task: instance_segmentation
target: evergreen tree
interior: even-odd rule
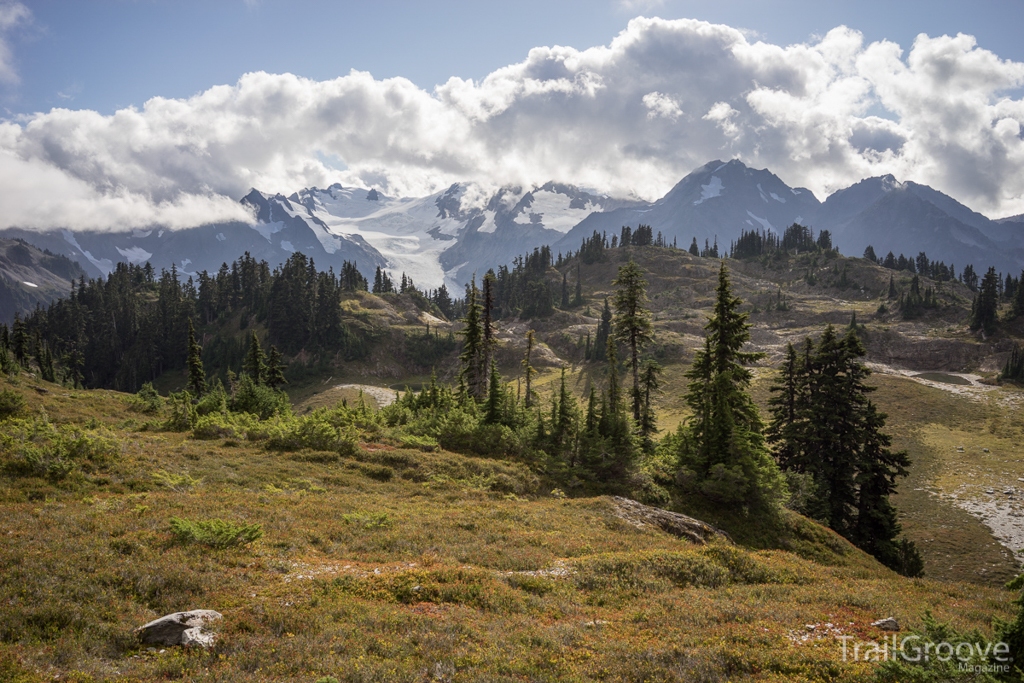
[[[997,316],[998,298],[999,300],[998,289],[999,277],[994,267],[990,267],[982,279],[980,291],[976,296],[973,303],[970,324],[970,331],[982,330],[985,335],[990,335],[995,332]]]
[[[1024,271],[1022,271],[1021,275],[1017,282],[1017,286],[1015,288],[1010,313],[1010,318],[1017,318],[1024,315]]]
[[[463,320],[465,327],[459,333],[463,338],[463,350],[460,355],[462,366],[460,378],[470,396],[478,400],[482,400],[486,389],[484,371],[485,345],[481,314],[482,306],[477,302],[478,292],[474,277],[467,291],[466,314]]]
[[[574,298],[572,304],[575,308],[583,305],[582,287],[581,267],[578,263],[577,270]]]
[[[652,397],[656,395],[661,385],[660,377],[662,373],[662,368],[655,360],[648,359],[641,365],[640,380],[642,399],[642,406],[639,424],[639,430],[647,448],[653,446],[652,438],[658,432],[656,416],[652,403]]]
[[[760,358],[763,354],[740,351],[750,336],[746,313],[739,313],[740,300],[732,295],[725,263],[720,268],[714,313],[705,327],[706,335],[704,347],[695,354],[693,365],[686,375],[690,381],[685,399],[692,411],[681,440],[682,479],[691,481],[699,491],[710,498],[726,503],[740,503],[747,509],[773,509],[784,495],[785,487],[778,469],[764,445],[760,416],[748,392],[752,373],[744,366]]]
[[[605,298],[601,316],[598,325],[594,341],[593,352],[594,360],[606,360],[606,351],[610,335],[613,315],[607,298]]]
[[[277,347],[272,345],[270,349],[266,364],[264,383],[272,389],[276,389],[280,386],[287,383],[283,373],[285,366],[283,362],[282,356]]]
[[[787,471],[809,477],[813,484],[807,501],[802,502],[802,511],[820,520],[893,569],[912,575],[920,573],[920,559],[912,542],[897,538],[901,530],[888,497],[895,491],[897,478],[906,476],[909,460],[905,452],[892,452],[890,439],[883,431],[886,416],[878,411],[866,396],[875,389],[864,383],[870,371],[858,360],[865,355],[864,348],[853,329],[840,339],[829,324],[816,345],[808,338],[800,355],[788,346],[785,361],[772,388],[773,397],[770,401],[772,419],[766,433],[780,464]]]
[[[863,254],[863,258],[872,262],[873,263],[877,263],[878,259],[872,245],[868,245],[865,250]]]
[[[527,410],[532,407],[534,394],[532,387],[532,377],[535,371],[531,364],[531,356],[534,344],[535,334],[533,330],[529,330],[526,337],[527,344],[526,351],[522,362],[525,381],[525,391],[524,406]]]
[[[267,372],[266,356],[261,347],[259,340],[255,331],[251,332],[250,345],[242,366],[242,370],[249,375],[256,384],[266,384]]]
[[[502,422],[503,404],[504,394],[501,377],[498,371],[496,363],[492,361],[490,367],[487,398],[484,416],[484,424],[498,424]]]
[[[689,248],[689,253],[694,256],[700,256],[700,250],[697,242],[696,237],[693,237],[691,244]]]
[[[563,273],[561,292],[560,307],[564,310],[568,309],[570,301],[569,298],[569,292],[567,278],[567,273]]]
[[[639,266],[631,259],[627,264],[619,268],[617,278],[611,283],[618,288],[614,302],[616,314],[613,324],[616,338],[628,346],[630,353],[630,365],[632,373],[632,411],[634,421],[639,424],[641,419],[642,398],[639,379],[640,355],[643,349],[653,338],[653,328],[650,312],[647,308],[646,281]]]
[[[190,317],[188,320],[188,337],[187,356],[188,378],[187,386],[196,397],[202,396],[206,391],[206,382],[205,373],[201,357],[201,348],[196,340],[194,325]]]
[[[12,327],[11,340],[11,348],[14,358],[20,365],[25,366],[28,360],[28,336],[25,322],[21,319],[20,314],[16,312]]]

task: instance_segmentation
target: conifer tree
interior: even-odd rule
[[[691,244],[689,248],[689,253],[694,256],[700,256],[700,251],[695,235],[692,240]]]
[[[608,342],[611,332],[611,327],[613,315],[607,298],[605,298],[601,315],[594,341],[593,352],[594,360],[605,360]]]
[[[244,360],[242,368],[256,384],[266,384],[267,372],[266,356],[261,347],[259,340],[255,331],[251,333],[250,343],[248,351]]]
[[[482,325],[482,332],[483,354],[482,361],[484,370],[490,368],[493,351],[496,343],[492,318],[494,306],[494,287],[495,277],[493,271],[488,271],[483,280]]]
[[[1015,288],[1010,313],[1010,318],[1017,318],[1024,315],[1024,272],[1023,270]]]
[[[502,420],[502,412],[504,395],[501,378],[495,362],[491,361],[490,367],[487,398],[484,416],[484,424],[499,424]]]
[[[575,308],[583,305],[582,287],[581,267],[578,263],[577,269],[574,298],[572,304]]]
[[[26,365],[28,358],[28,336],[25,322],[21,319],[20,314],[16,312],[12,327],[11,340],[11,350],[16,361],[22,366]]]
[[[264,383],[272,389],[277,389],[278,387],[287,383],[283,372],[285,367],[282,357],[276,346],[272,345],[270,349],[266,364],[266,374]]]
[[[705,327],[706,335],[704,347],[695,354],[693,365],[686,375],[690,381],[685,399],[693,411],[680,442],[683,448],[680,454],[684,480],[691,480],[702,494],[720,502],[741,504],[747,509],[770,510],[780,502],[786,489],[780,474],[764,444],[760,416],[748,392],[752,373],[744,366],[760,358],[764,354],[741,351],[742,347],[749,339],[748,315],[739,311],[740,300],[732,295],[727,269],[723,261],[720,270],[714,312]]]
[[[201,348],[196,340],[194,325],[191,318],[188,318],[188,344],[187,349],[188,387],[196,397],[202,396],[206,391],[206,384],[205,373],[201,357]]]
[[[788,471],[810,477],[813,486],[803,511],[823,522],[893,569],[911,575],[920,574],[920,559],[913,542],[897,538],[901,530],[889,497],[895,490],[897,478],[906,476],[909,460],[905,452],[892,452],[890,438],[883,432],[886,416],[878,411],[866,396],[875,389],[863,383],[870,372],[859,360],[866,351],[852,328],[841,339],[829,324],[816,345],[808,338],[800,355],[790,346],[772,391],[775,395],[770,401],[772,417],[767,433],[780,465]]]
[[[531,357],[535,338],[535,334],[533,330],[529,330],[526,337],[527,345],[525,354],[522,362],[525,381],[525,391],[524,406],[527,410],[532,407],[533,403],[532,377],[535,371],[531,364]]]
[[[653,446],[652,438],[658,432],[656,417],[652,403],[652,398],[657,394],[661,384],[660,377],[662,373],[662,367],[654,360],[648,359],[641,365],[640,379],[642,402],[639,430],[647,447]]]
[[[567,273],[563,273],[561,292],[560,307],[564,310],[568,309],[570,301],[569,298],[569,292],[567,278]]]
[[[628,346],[630,353],[630,365],[632,373],[632,412],[634,421],[639,424],[641,420],[642,399],[639,374],[640,366],[640,355],[643,349],[653,338],[653,328],[650,312],[647,308],[646,281],[639,266],[631,259],[627,264],[619,268],[617,278],[611,283],[618,288],[614,302],[616,314],[613,325],[616,338]]]
[[[467,289],[466,316],[463,320],[465,327],[459,334],[463,337],[463,350],[460,355],[462,366],[460,377],[470,396],[478,400],[482,400],[485,390],[485,379],[483,362],[485,357],[485,345],[481,320],[481,313],[482,307],[478,302],[478,291],[473,277],[470,285]]]
[[[992,335],[995,331],[997,317],[999,277],[994,267],[990,267],[982,279],[980,290],[974,299],[969,327],[971,331],[982,330],[985,335]]]

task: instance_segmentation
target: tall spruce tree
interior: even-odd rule
[[[207,390],[205,374],[201,357],[201,348],[197,342],[193,323],[191,317],[188,320],[188,334],[187,349],[188,387],[195,397],[202,396]]]
[[[632,373],[632,385],[631,398],[633,419],[638,425],[641,421],[642,395],[640,384],[640,356],[644,348],[653,338],[653,326],[650,312],[647,308],[646,281],[638,264],[631,260],[619,268],[617,278],[611,283],[618,288],[614,299],[615,315],[613,326],[616,338],[628,347],[630,354],[630,366]]]
[[[535,339],[535,331],[529,330],[526,337],[527,347],[522,363],[525,382],[524,408],[528,409],[533,406],[533,401],[534,393],[532,389],[532,375],[536,372],[531,363],[531,357]]]
[[[906,476],[909,460],[906,453],[891,451],[891,440],[884,432],[885,418],[867,397],[874,388],[864,384],[870,372],[860,361],[866,351],[852,328],[841,338],[829,324],[817,344],[807,338],[801,354],[788,347],[786,359],[772,388],[773,397],[770,401],[772,417],[766,434],[783,469],[809,477],[813,483],[802,511],[818,519],[890,567],[908,575],[920,574],[920,559],[913,542],[897,538],[901,530],[889,498],[896,488],[896,479]]]
[[[603,308],[597,328],[592,351],[592,355],[594,360],[602,361],[606,359],[606,354],[611,330],[613,314],[607,298],[605,298]]]
[[[259,340],[255,331],[252,331],[248,350],[241,369],[257,384],[266,384],[267,372],[266,356],[262,349]]]
[[[272,389],[275,389],[282,385],[287,384],[284,374],[285,365],[281,354],[275,345],[271,345],[266,364],[266,369],[265,384]]]
[[[990,267],[982,279],[980,290],[974,299],[969,327],[971,331],[982,330],[985,335],[990,335],[995,332],[999,294],[998,293],[1000,279],[994,267]]]
[[[690,381],[685,398],[692,411],[681,440],[680,461],[683,481],[689,481],[704,495],[719,502],[740,504],[747,510],[770,510],[775,508],[785,495],[785,485],[777,467],[764,444],[761,419],[748,391],[752,373],[744,366],[764,355],[740,350],[749,339],[748,315],[739,311],[740,299],[732,295],[727,269],[723,261],[720,270],[714,312],[705,327],[706,335],[704,347],[696,352],[692,367],[686,374]]]
[[[463,349],[460,355],[462,366],[460,378],[470,396],[477,400],[482,400],[486,391],[485,358],[485,344],[483,326],[481,320],[481,313],[482,307],[478,301],[478,291],[473,278],[467,290],[466,314],[463,320],[465,327],[459,333],[463,338]]]

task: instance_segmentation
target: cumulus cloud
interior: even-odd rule
[[[647,117],[650,119],[661,117],[673,120],[677,119],[683,112],[676,100],[666,94],[655,91],[645,95],[642,99],[643,104],[647,107],[648,111]]]
[[[246,218],[235,201],[251,187],[282,192],[331,183],[373,185],[392,195],[423,195],[467,179],[490,186],[566,181],[619,196],[658,198],[690,170],[714,158],[738,158],[751,165],[770,168],[792,185],[808,187],[820,196],[865,177],[888,173],[934,186],[980,211],[1002,215],[1024,212],[1024,98],[1024,64],[999,59],[968,36],[918,37],[907,53],[891,42],[865,43],[860,33],[842,26],[808,43],[782,47],[754,39],[734,28],[697,21],[636,18],[607,45],[581,50],[568,47],[535,47],[521,62],[496,70],[480,81],[453,78],[429,92],[402,78],[379,80],[357,70],[330,81],[314,81],[288,74],[249,73],[233,85],[217,86],[188,99],[155,99],[108,116],[85,110],[59,109],[0,124],[0,224],[30,227],[181,227],[193,223]]]

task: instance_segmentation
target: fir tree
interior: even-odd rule
[[[1024,271],[1022,271],[1021,275],[1017,282],[1017,286],[1015,288],[1010,313],[1010,318],[1017,318],[1024,315]]]
[[[459,334],[463,337],[463,350],[460,355],[462,366],[460,377],[470,396],[482,401],[485,389],[484,363],[485,353],[485,345],[481,314],[482,306],[477,302],[478,293],[474,277],[467,289],[466,316],[463,320],[465,327]]]
[[[484,424],[498,424],[502,422],[503,404],[504,394],[501,377],[498,371],[496,363],[492,361],[490,367],[487,398],[484,416]]]
[[[653,328],[650,312],[647,308],[646,281],[639,266],[631,259],[627,264],[619,268],[617,278],[611,283],[618,288],[614,302],[616,314],[613,325],[616,338],[628,346],[630,353],[630,365],[632,373],[632,410],[634,422],[640,424],[642,401],[639,376],[640,356],[643,349],[653,338]]]
[[[749,325],[746,314],[739,312],[740,300],[732,295],[725,263],[720,268],[714,313],[705,327],[706,335],[704,347],[695,354],[693,365],[686,375],[690,381],[685,399],[692,411],[681,441],[683,450],[680,454],[684,480],[691,480],[704,495],[724,503],[740,503],[747,509],[773,510],[786,491],[779,472],[764,444],[760,416],[748,392],[752,373],[744,366],[760,358],[763,354],[740,351],[749,338]]]
[[[272,389],[277,389],[278,387],[287,383],[283,372],[285,367],[282,357],[276,346],[271,345],[266,364],[266,373],[264,383]]]
[[[994,267],[990,267],[982,279],[981,288],[974,300],[969,327],[971,331],[982,330],[985,335],[990,335],[995,332],[997,316],[997,311],[999,295],[998,290],[999,277]]]
[[[526,339],[527,345],[525,354],[522,363],[525,382],[525,391],[524,406],[527,410],[532,407],[534,394],[532,387],[532,377],[535,371],[531,364],[531,358],[535,337],[534,331],[530,330],[527,334]]]
[[[689,253],[694,256],[700,256],[700,251],[695,235],[692,240],[691,244],[689,248]]]
[[[577,269],[574,298],[572,304],[575,308],[583,305],[582,287],[581,267],[578,263]]]
[[[251,332],[250,345],[242,366],[242,370],[249,375],[256,384],[266,384],[267,372],[266,356],[261,347],[259,340],[255,331]]]
[[[560,307],[564,310],[568,309],[570,304],[569,293],[567,278],[567,273],[563,273],[561,292]]]
[[[655,360],[648,359],[641,365],[640,380],[642,399],[642,405],[639,425],[639,430],[647,447],[653,446],[652,438],[658,432],[656,416],[651,399],[657,394],[661,384],[660,377],[662,373],[662,368]]]
[[[188,387],[196,397],[202,396],[206,391],[206,382],[205,373],[201,357],[201,348],[196,340],[194,325],[190,317],[188,320],[188,344],[187,349]]]
[[[12,326],[11,341],[11,348],[14,358],[20,365],[25,366],[28,360],[28,336],[25,322],[21,319],[20,314],[16,312]]]
[[[606,351],[611,331],[611,327],[613,315],[607,298],[605,298],[600,320],[597,329],[592,350],[593,360],[601,361],[606,359]]]

